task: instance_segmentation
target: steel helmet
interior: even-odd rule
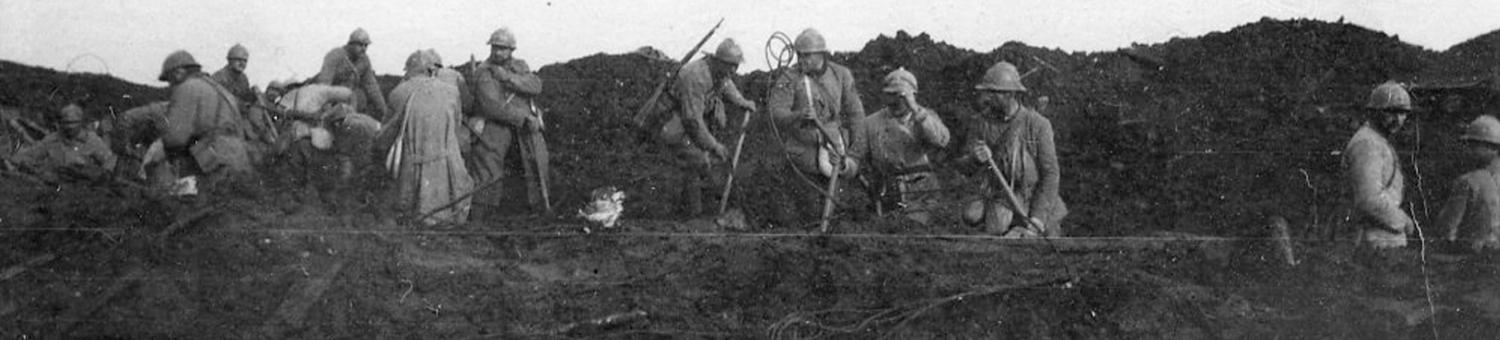
[[[201,67],[201,65],[197,63],[193,56],[184,50],[178,50],[168,55],[163,63],[159,79],[161,81],[167,81],[171,71],[183,67]]]
[[[1410,111],[1412,108],[1410,95],[1401,85],[1393,81],[1388,81],[1373,89],[1368,100],[1366,107],[1370,109],[1381,110],[1395,110]]]
[[[502,27],[493,32],[490,36],[488,41],[488,45],[504,47],[514,49],[516,48],[516,38],[510,31],[508,28]]]
[[[267,86],[267,90],[285,90],[289,85],[294,82],[290,80],[272,80]]]
[[[436,55],[426,50],[417,50],[409,56],[405,65],[405,69],[409,74],[415,72],[422,73],[429,72],[434,69],[436,64],[435,59]]]
[[[364,45],[368,45],[371,44],[371,39],[368,33],[362,28],[358,28],[351,33],[347,42],[352,44],[356,43]]]
[[[988,69],[975,89],[979,90],[1000,91],[1007,91],[1026,92],[1027,90],[1021,82],[1019,73],[1014,65],[1010,63],[1002,61]]]
[[[242,44],[236,44],[229,49],[229,50],[226,58],[232,60],[236,59],[243,60],[249,60],[249,55],[248,51]]]
[[[886,75],[883,80],[884,84],[883,92],[894,93],[916,93],[918,89],[918,84],[916,76],[902,67],[895,70]]]
[[[1485,142],[1491,144],[1500,145],[1500,120],[1488,115],[1481,115],[1466,126],[1464,134],[1460,138],[1461,140]]]
[[[825,39],[820,32],[812,28],[808,28],[799,34],[795,40],[794,45],[794,49],[799,53],[827,53],[827,49]]]
[[[715,52],[709,56],[722,61],[731,64],[737,65],[743,62],[744,58],[743,52],[736,42],[731,38],[726,38],[717,48]]]
[[[434,68],[442,68],[443,66],[442,60],[440,56],[435,49],[430,48],[425,50],[431,59],[430,61],[433,63]]]
[[[72,123],[81,123],[85,121],[85,114],[82,108],[76,104],[69,104],[59,111],[58,122],[63,124]]]

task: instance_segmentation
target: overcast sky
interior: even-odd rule
[[[407,55],[420,48],[435,48],[447,62],[466,61],[471,54],[484,59],[488,34],[502,25],[511,28],[519,38],[518,55],[536,68],[597,53],[624,53],[649,44],[678,59],[721,17],[726,22],[705,49],[710,50],[725,36],[737,39],[749,57],[743,70],[764,68],[763,45],[774,31],[795,35],[807,26],[821,29],[833,50],[857,50],[874,37],[904,29],[914,34],[922,32],[960,47],[986,52],[1009,40],[1073,51],[1113,50],[1135,42],[1150,43],[1226,30],[1264,17],[1338,19],[1399,36],[1405,41],[1438,51],[1500,27],[1500,1],[1333,0],[1329,1],[1271,0],[1200,1],[978,0],[941,1],[881,0],[847,1],[774,0],[744,1],[655,0],[647,1],[563,0],[487,1],[125,0],[0,0],[0,59],[59,69],[111,74],[135,82],[154,85],[163,57],[177,49],[189,50],[209,72],[221,68],[228,48],[237,42],[246,45],[252,54],[248,72],[253,83],[263,85],[273,79],[306,78],[316,74],[322,54],[344,43],[352,29],[363,26],[373,37],[369,53],[379,74],[399,74]]]

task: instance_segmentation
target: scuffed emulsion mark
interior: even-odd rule
[[[414,281],[407,279],[403,279],[399,282],[407,283],[407,287],[398,300],[398,302],[403,302],[412,292],[414,288]]]
[[[1433,292],[1426,254],[1426,245],[1427,243],[1423,229],[1419,222],[1413,219],[1413,224],[1418,233],[1419,245],[1419,256],[1424,288],[1424,294],[1433,320],[1429,325],[1433,338],[1437,339],[1441,338],[1437,329],[1438,317],[1433,296]]]

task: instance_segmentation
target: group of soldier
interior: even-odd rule
[[[187,51],[172,52],[163,62],[159,79],[169,84],[170,99],[126,120],[144,122],[159,150],[142,155],[142,172],[174,193],[254,191],[257,167],[284,145],[298,146],[303,157],[332,159],[341,180],[349,180],[364,159],[382,159],[395,180],[396,200],[404,216],[428,225],[488,217],[508,197],[524,197],[532,209],[550,209],[546,191],[547,157],[543,118],[533,99],[542,91],[542,80],[520,59],[514,57],[516,37],[503,27],[489,37],[490,56],[461,72],[445,67],[435,50],[417,50],[407,59],[403,81],[384,95],[365,52],[372,39],[362,28],[351,33],[346,44],[328,51],[317,76],[305,82],[273,81],[263,94],[244,75],[251,54],[240,44],[229,49],[226,66],[210,76]],[[809,28],[795,39],[796,64],[778,71],[765,106],[784,150],[784,166],[767,175],[794,178],[793,183],[777,189],[775,222],[788,226],[816,215],[820,200],[837,194],[830,185],[857,176],[869,184],[876,207],[929,224],[939,184],[931,157],[952,141],[941,116],[916,101],[919,83],[912,73],[900,68],[883,77],[881,110],[867,117],[851,71],[832,61],[822,34]],[[1021,104],[1027,92],[1014,65],[996,63],[975,86],[984,115],[960,162],[994,170],[985,185],[997,194],[976,201],[966,210],[964,220],[1004,235],[1056,235],[1066,210],[1058,194],[1059,169],[1049,120]],[[713,53],[682,66],[668,92],[660,134],[680,164],[684,216],[697,217],[704,213],[705,192],[715,177],[714,165],[732,157],[711,129],[723,125],[725,103],[756,113],[760,108],[741,94],[732,79],[745,57],[734,39],[725,39]],[[85,126],[83,110],[72,104],[59,113],[60,131],[20,153],[13,162],[47,171],[91,168],[100,173],[112,171],[116,159],[105,141]],[[528,185],[524,194],[504,195],[498,187],[512,150],[521,150]],[[344,97],[311,110],[281,103],[298,91],[341,88]],[[315,131],[354,130],[371,141],[360,145],[341,135],[328,152],[316,153],[308,144],[326,148]]]
[[[462,73],[446,67],[432,49],[414,51],[406,62],[404,79],[389,95],[382,94],[365,51],[372,40],[362,28],[352,33],[347,44],[327,52],[318,76],[306,83],[348,88],[349,100],[324,107],[337,115],[296,112],[273,103],[296,85],[274,81],[265,94],[250,86],[244,73],[250,54],[240,44],[230,48],[225,68],[209,76],[187,51],[172,52],[164,61],[159,79],[170,84],[171,95],[155,125],[168,178],[203,178],[207,187],[234,187],[255,172],[256,142],[275,144],[278,117],[312,117],[343,122],[377,121],[365,124],[349,123],[373,136],[373,145],[333,154],[346,178],[364,153],[372,150],[396,179],[397,200],[404,215],[427,225],[489,216],[506,197],[524,197],[532,209],[550,209],[546,191],[547,157],[543,118],[533,99],[542,92],[542,81],[523,60],[514,57],[516,37],[503,27],[489,37],[490,56]],[[820,214],[826,222],[837,183],[857,177],[867,187],[874,209],[924,224],[933,222],[941,186],[932,158],[953,142],[943,117],[918,102],[919,80],[901,67],[882,77],[880,110],[867,116],[851,70],[832,61],[823,36],[816,29],[805,29],[792,43],[797,63],[774,71],[764,110],[780,143],[783,163],[766,174],[791,182],[776,189],[773,224],[796,225]],[[1056,237],[1068,210],[1059,193],[1060,170],[1051,122],[1026,104],[1028,92],[1015,65],[999,61],[975,81],[977,116],[954,164],[984,178],[984,194],[962,209],[961,220],[995,234],[1013,237]],[[706,192],[716,176],[714,165],[736,157],[712,130],[723,125],[727,105],[753,113],[763,110],[739,91],[733,78],[745,55],[733,39],[725,39],[713,53],[682,66],[669,89],[659,136],[669,146],[679,167],[683,216],[703,216]],[[1377,85],[1366,104],[1368,115],[1343,152],[1362,243],[1375,248],[1403,248],[1417,224],[1402,208],[1405,179],[1389,135],[1401,129],[1412,108],[1410,94],[1398,83]],[[1500,120],[1485,114],[1472,122],[1461,138],[1482,166],[1458,179],[1437,222],[1444,238],[1481,250],[1500,245]],[[14,163],[52,173],[97,176],[114,168],[117,159],[106,143],[89,129],[82,108],[70,104],[59,111],[57,131],[15,155]],[[505,176],[509,151],[518,149],[525,157],[526,193],[504,195],[494,184]]]
[[[471,207],[492,215],[504,197],[496,185],[477,185],[498,183],[505,171],[507,153],[514,144],[526,144],[530,163],[525,169],[529,178],[546,171],[547,153],[541,139],[542,119],[532,99],[542,90],[542,82],[523,60],[511,57],[517,45],[514,35],[504,28],[495,31],[488,41],[491,56],[462,73],[444,66],[435,50],[417,50],[407,59],[403,80],[387,95],[382,92],[366,51],[372,40],[364,29],[352,31],[346,44],[328,51],[317,76],[304,82],[274,80],[264,93],[250,85],[244,73],[249,61],[249,49],[237,44],[228,51],[226,67],[209,75],[189,52],[179,50],[166,56],[158,79],[169,84],[169,100],[130,110],[116,120],[114,137],[153,145],[134,155],[141,159],[141,175],[160,190],[184,197],[237,193],[258,194],[262,181],[256,170],[273,161],[300,158],[305,168],[313,166],[311,158],[332,163],[340,183],[349,184],[363,165],[382,159],[395,180],[396,203],[405,216],[425,224],[462,223],[469,218]],[[21,167],[48,180],[108,178],[116,169],[116,154],[90,125],[82,108],[70,103],[57,114],[58,131],[17,152],[6,164]],[[312,108],[296,106],[296,96],[320,99]],[[536,192],[537,182],[525,195],[535,208],[542,199]]]
[[[882,77],[880,110],[867,116],[851,70],[832,61],[823,36],[815,29],[805,29],[792,42],[796,64],[774,72],[765,108],[786,159],[770,175],[790,182],[775,189],[773,224],[795,226],[819,216],[826,221],[840,191],[835,190],[841,179],[860,178],[870,195],[873,209],[924,224],[932,223],[942,188],[933,161],[935,154],[949,145],[951,136],[941,116],[918,102],[919,79],[901,67]],[[974,200],[964,211],[963,220],[994,234],[1015,237],[1058,236],[1067,210],[1058,192],[1060,173],[1051,122],[1024,104],[1027,91],[1015,66],[1004,61],[991,66],[974,87],[982,116],[957,163],[984,174],[986,196]],[[661,134],[677,155],[682,169],[684,214],[691,216],[703,214],[704,189],[713,162],[733,157],[709,130],[711,119],[722,125],[725,102],[753,112],[758,105],[744,98],[729,78],[744,56],[732,39],[726,39],[712,55],[683,67],[669,96],[679,101]]]
[[[1422,235],[1417,220],[1403,209],[1406,178],[1401,170],[1400,158],[1389,139],[1405,126],[1409,114],[1413,111],[1412,98],[1403,85],[1388,81],[1373,89],[1365,105],[1365,120],[1348,143],[1343,153],[1356,225],[1360,227],[1358,237],[1360,244],[1376,250],[1404,248],[1413,235],[1423,240],[1442,241],[1461,252],[1484,252],[1500,249],[1500,121],[1495,118],[1493,110],[1500,109],[1500,96],[1491,96],[1483,106],[1490,111],[1469,122],[1459,139],[1477,167],[1453,181],[1450,192],[1436,221],[1435,235]]]

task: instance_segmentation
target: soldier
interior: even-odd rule
[[[935,112],[917,103],[915,95],[918,90],[917,78],[910,72],[901,67],[885,76],[883,92],[884,108],[864,119],[853,132],[849,155],[870,180],[872,198],[878,212],[905,210],[905,216],[924,225],[930,223],[932,218],[930,210],[936,203],[936,191],[940,190],[940,184],[928,155],[944,148],[949,142],[949,131]]]
[[[512,57],[516,47],[516,38],[507,28],[500,28],[493,32],[488,41],[492,53],[467,79],[475,84],[474,95],[478,100],[474,118],[468,122],[475,133],[472,164],[478,182],[487,183],[498,180],[504,176],[505,159],[510,148],[517,146],[521,149],[527,186],[526,197],[528,203],[533,209],[544,206],[544,194],[548,160],[545,142],[541,134],[543,123],[534,103],[534,97],[542,91],[542,80],[531,71],[524,60]],[[503,195],[499,185],[475,195],[475,219],[481,219],[496,210]]]
[[[15,162],[37,173],[41,177],[52,180],[69,179],[93,179],[108,175],[115,167],[117,158],[106,143],[91,129],[87,128],[88,122],[81,107],[75,104],[69,104],[58,113],[57,130],[36,143],[21,150],[16,154]]]
[[[314,83],[348,87],[354,90],[354,98],[352,102],[356,111],[369,115],[378,120],[384,119],[388,108],[366,52],[371,40],[367,32],[360,27],[350,34],[346,45],[332,49],[325,55],[320,72],[314,79]]]
[[[1482,115],[1472,121],[1460,139],[1481,167],[1463,175],[1454,182],[1448,198],[1438,219],[1439,230],[1446,230],[1446,240],[1466,250],[1474,252],[1500,250],[1500,120],[1488,115]]]
[[[1401,130],[1412,107],[1410,96],[1401,85],[1393,82],[1385,82],[1373,90],[1367,102],[1365,121],[1348,143],[1343,153],[1350,182],[1353,204],[1362,227],[1360,238],[1362,243],[1376,249],[1397,248],[1406,246],[1408,232],[1412,231],[1415,225],[1413,219],[1401,209],[1405,180],[1399,166],[1396,152],[1388,139],[1391,134]]]
[[[670,97],[676,101],[675,112],[662,130],[662,136],[679,160],[683,176],[683,213],[693,218],[703,213],[703,191],[705,184],[710,183],[712,157],[724,161],[729,157],[727,148],[714,137],[704,116],[713,117],[722,128],[725,101],[749,111],[756,111],[756,104],[744,98],[732,79],[738,66],[743,60],[743,52],[733,39],[725,39],[718,47],[715,52],[686,65],[679,72],[670,92]]]
[[[843,157],[846,150],[845,139],[848,130],[864,117],[865,113],[850,69],[829,60],[829,54],[823,37],[817,30],[809,28],[800,33],[793,43],[797,56],[797,64],[792,68],[777,74],[768,99],[769,112],[782,139],[783,148],[790,162],[784,169],[787,178],[799,183],[783,186],[778,191],[776,218],[781,224],[789,224],[808,216],[807,209],[819,207],[811,200],[824,197],[815,192],[823,191],[835,172],[845,175],[853,174],[854,166],[845,166],[852,161]]]
[[[387,167],[396,174],[397,200],[403,212],[413,218],[423,217],[418,223],[429,225],[443,222],[462,223],[467,220],[470,205],[468,199],[462,199],[456,204],[444,207],[472,190],[473,183],[458,149],[457,130],[461,120],[458,87],[449,81],[437,78],[435,74],[438,56],[430,50],[419,50],[410,56],[406,65],[406,78],[392,92],[388,102],[392,104],[392,129],[398,132],[394,144],[387,154]]]
[[[314,83],[346,87],[352,89],[354,95],[351,102],[354,107],[354,111],[368,115],[376,121],[385,119],[388,106],[366,52],[371,42],[369,34],[361,27],[350,34],[346,45],[332,49],[325,55],[320,72],[314,79]],[[356,159],[363,160],[368,151],[362,143],[349,142],[338,144],[334,154],[338,163],[340,183],[348,184],[354,177]]]
[[[223,181],[239,179],[253,172],[245,144],[246,124],[239,112],[241,104],[230,92],[201,71],[201,67],[189,53],[179,50],[171,54],[165,59],[159,80],[170,83],[170,100],[165,117],[161,139],[169,161],[178,167],[178,175],[196,176],[202,174],[212,187]]]
[[[1007,62],[1000,62],[988,69],[975,89],[979,91],[980,118],[966,145],[970,153],[965,156],[985,169],[989,191],[988,197],[971,203],[965,213],[964,219],[971,224],[983,223],[986,231],[1010,237],[1061,236],[1060,222],[1068,211],[1059,194],[1060,169],[1058,164],[1053,131],[1050,121],[1021,102],[1022,97],[1027,91],[1015,66]]]
[[[221,69],[212,74],[212,78],[231,92],[237,98],[246,103],[253,103],[256,99],[256,94],[249,83],[248,79],[244,73],[248,65],[249,52],[242,44],[236,44],[229,49],[226,59],[228,63]]]
[[[221,69],[212,74],[212,78],[236,97],[242,105],[241,111],[250,127],[255,141],[251,151],[252,158],[260,158],[262,152],[272,149],[271,145],[276,142],[277,135],[268,111],[269,102],[261,102],[259,89],[251,86],[245,73],[248,64],[249,54],[247,49],[241,44],[234,44],[227,53],[227,64]]]

